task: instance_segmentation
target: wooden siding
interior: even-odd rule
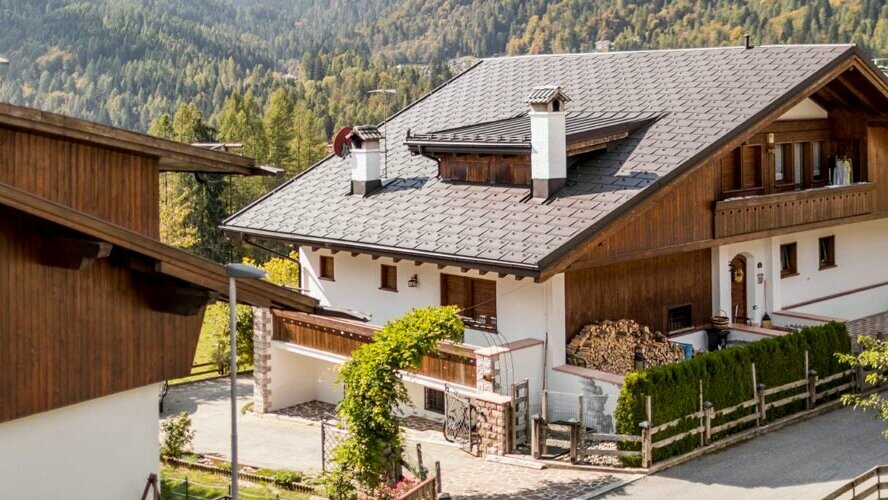
[[[867,143],[868,163],[871,167],[869,173],[870,179],[874,184],[876,189],[874,193],[875,201],[875,211],[883,213],[888,213],[888,123],[883,126],[868,127],[868,139]]]
[[[0,127],[0,182],[13,186],[155,239],[159,237],[159,164],[156,158],[125,153],[65,140]]]
[[[531,185],[530,155],[517,155],[513,156],[501,155],[466,154],[439,154],[441,178],[445,180],[510,185]]]
[[[148,278],[116,263],[116,254],[96,262],[91,268],[80,271],[40,265],[39,258],[43,235],[50,228],[6,208],[0,210],[0,306],[0,397],[0,422],[6,421],[162,381],[186,375],[190,372],[203,314],[187,317],[150,311],[138,291]]]
[[[871,182],[847,186],[831,187],[758,196],[716,202],[715,234],[717,238],[790,227],[868,214],[875,209],[875,186]]]
[[[713,219],[712,204],[720,191],[719,162],[715,161],[678,182],[664,188],[666,192],[655,201],[646,205],[644,209],[610,235],[605,234],[593,247],[577,260],[577,266],[583,266],[585,261],[602,263],[625,254],[631,254],[662,247],[669,247],[692,241],[713,239]]]
[[[351,321],[300,313],[273,310],[273,339],[291,343],[348,357],[357,348],[372,341],[374,333],[381,327]],[[430,377],[474,388],[476,382],[476,363],[474,351],[466,347],[452,344],[440,344],[438,353],[424,357],[421,365],[416,373]]]
[[[708,249],[566,272],[565,276],[566,304],[566,329],[569,341],[585,324],[603,320],[632,319],[653,329],[665,332],[667,328],[667,310],[676,306],[691,304],[694,325],[702,325],[708,323],[711,316],[711,252]]]

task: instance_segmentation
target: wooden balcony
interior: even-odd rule
[[[371,342],[376,332],[380,330],[380,326],[349,320],[288,311],[273,310],[273,339],[291,343],[339,355],[350,356],[353,351],[362,345]],[[424,358],[417,374],[474,388],[476,384],[476,357],[473,349],[464,345],[449,343],[441,343],[437,353]]]
[[[715,237],[719,238],[771,230],[863,215],[870,213],[875,209],[875,186],[871,183],[859,183],[846,186],[818,188],[814,189],[732,199],[715,202]]]

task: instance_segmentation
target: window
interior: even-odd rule
[[[424,389],[425,394],[424,401],[424,410],[440,414],[444,414],[445,408],[444,398],[445,396],[443,391],[429,388]]]
[[[319,277],[321,279],[330,280],[334,280],[334,258],[331,256],[320,256]]]
[[[805,155],[806,143],[793,143],[793,182],[797,184],[801,184],[804,175],[802,174],[805,161]]]
[[[782,144],[776,144],[774,150],[774,180],[780,182],[784,181],[785,175],[785,159],[788,149]]]
[[[446,274],[441,274],[441,305],[454,305],[459,307],[461,315],[469,327],[496,331],[497,321],[496,292],[496,281]]]
[[[784,244],[780,246],[781,270],[781,277],[784,278],[797,275],[797,260],[796,256],[797,250],[797,243],[790,243],[788,244]]]
[[[835,236],[829,236],[827,237],[823,237],[819,239],[819,270],[835,267]]]
[[[692,305],[687,304],[671,308],[667,312],[667,326],[669,332],[686,329],[693,327]]]
[[[812,143],[812,177],[816,180],[820,180],[824,178],[822,166],[822,158],[823,150],[821,141],[816,141]]]
[[[380,288],[389,291],[397,291],[397,267],[389,265],[381,265],[380,270],[381,270],[380,274],[381,278],[380,283]]]

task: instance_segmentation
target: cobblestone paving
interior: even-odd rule
[[[277,410],[271,413],[287,416],[300,418],[319,422],[331,419],[335,414],[335,405],[319,401],[312,401]],[[441,422],[417,416],[407,416],[401,420],[401,425],[405,430],[408,436],[418,439],[433,441],[446,442],[443,437]]]
[[[472,456],[455,447],[424,441],[422,447],[425,466],[432,470],[436,461],[441,463],[443,489],[459,500],[518,499],[546,499],[555,500],[583,498],[601,486],[626,476],[595,472],[553,469],[538,470],[492,462]],[[248,414],[239,418],[239,435],[242,462],[254,466],[285,468],[316,472],[320,464],[320,427],[296,420],[261,417]],[[196,435],[194,446],[196,452],[208,452],[227,458],[229,447],[228,379],[220,379],[172,387],[166,400],[164,417],[184,410],[191,414]],[[251,401],[252,380],[244,377],[239,380],[239,407]],[[408,448],[415,448],[415,441],[411,431],[408,435]]]

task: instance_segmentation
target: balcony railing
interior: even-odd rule
[[[353,351],[362,345],[371,342],[375,333],[381,329],[379,326],[355,321],[296,312],[273,310],[274,323],[273,328],[273,339],[348,357]],[[439,344],[437,353],[424,357],[417,374],[470,387],[476,387],[476,357],[473,349],[465,345],[443,342]]]
[[[874,210],[875,186],[871,183],[860,183],[844,186],[835,186],[765,195],[731,199],[715,202],[715,237],[719,238],[807,224],[868,214]]]

